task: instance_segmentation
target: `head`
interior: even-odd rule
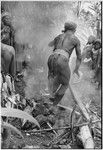
[[[101,41],[102,40],[98,39],[94,41],[96,42],[93,43],[94,50],[99,50],[100,49],[102,45],[101,46]]]
[[[11,17],[10,13],[7,12],[3,12],[1,16],[2,20],[2,21],[4,24],[5,25],[11,25]]]
[[[92,35],[88,37],[88,40],[87,44],[89,44],[89,45],[94,43],[96,39],[96,37]]]
[[[65,32],[64,33],[68,31],[70,31],[75,32],[77,27],[76,23],[72,22],[66,22],[64,26],[64,30],[61,32]]]

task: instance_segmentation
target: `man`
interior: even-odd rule
[[[98,86],[102,85],[101,84],[101,40],[100,39],[96,39],[96,37],[92,36],[91,35],[88,39],[87,45],[88,43],[89,47],[89,50],[87,47],[87,56],[85,57],[89,57],[91,59],[92,63],[92,68],[94,71],[94,76],[92,82],[98,82]]]
[[[91,53],[93,64],[93,68],[95,71],[96,68],[98,59],[99,53],[101,46],[101,41],[98,39],[97,38],[93,44],[92,52]]]
[[[7,73],[10,74],[13,78],[15,75],[15,68],[16,70],[15,65],[15,49],[11,46],[13,46],[13,42],[14,38],[13,29],[11,25],[11,17],[10,13],[6,12],[3,12],[1,16],[1,43],[2,41],[1,46],[1,71],[5,73],[6,75]]]
[[[72,53],[74,49],[75,49],[77,57],[76,64],[76,68],[75,66],[74,73],[75,73],[79,76],[78,70],[80,66],[81,62],[81,55],[80,42],[78,38],[76,37],[74,33],[75,33],[77,26],[74,22],[67,22],[66,24],[65,22],[64,30],[62,31],[63,33],[56,37],[53,41],[49,43],[49,46],[54,46],[53,54],[51,54],[48,60],[48,66],[49,72],[48,70],[48,75],[50,90],[51,90],[54,97],[54,103],[52,104],[56,105],[58,104],[64,95],[66,90],[68,87],[70,79],[70,74],[71,74],[69,66],[69,60]]]
[[[87,65],[91,70],[92,68],[92,55],[93,43],[95,42],[96,38],[95,36],[91,35],[88,37],[88,40],[86,44],[86,45],[83,50],[82,57],[84,63],[87,63]]]
[[[97,62],[99,54],[99,51],[101,47],[101,41],[98,39],[95,38],[97,37],[91,36],[88,38],[88,40],[87,44],[89,45],[89,50],[87,47],[87,56],[85,56],[90,58],[91,58],[92,62],[92,69],[94,69],[94,71],[97,65]],[[88,55],[89,55],[90,56],[88,56]]]
[[[102,62],[101,58],[102,60],[101,53],[101,41],[99,39],[95,40],[95,42],[93,44],[92,56],[93,64],[94,74],[95,72],[94,78],[94,82],[97,82],[98,84],[98,89],[101,85],[101,73],[102,69],[101,71],[102,66]]]

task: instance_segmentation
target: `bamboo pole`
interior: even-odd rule
[[[66,92],[67,93],[70,91],[72,95],[74,102],[78,105],[80,110],[82,114],[86,119],[88,121],[90,121],[90,118],[88,113],[82,102],[81,103],[80,94],[74,89],[72,89],[70,85],[69,86]],[[68,98],[67,97],[66,93],[63,98],[62,99]]]

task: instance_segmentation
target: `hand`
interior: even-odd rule
[[[78,71],[78,69],[74,69],[73,74],[75,73],[79,76],[77,77],[80,77],[80,75]]]

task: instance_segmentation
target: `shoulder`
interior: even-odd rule
[[[59,35],[55,37],[55,40],[57,40],[61,38],[63,34],[59,34]]]
[[[77,43],[80,43],[80,41],[78,37],[74,35],[73,38]]]
[[[15,51],[13,47],[2,43],[1,46],[1,50],[3,50],[13,54],[14,55],[15,55]]]
[[[54,42],[54,44],[55,46],[62,37],[62,34],[59,34],[59,35],[55,37]]]
[[[78,37],[74,35],[72,35],[72,42],[76,45],[80,45],[80,41]]]

